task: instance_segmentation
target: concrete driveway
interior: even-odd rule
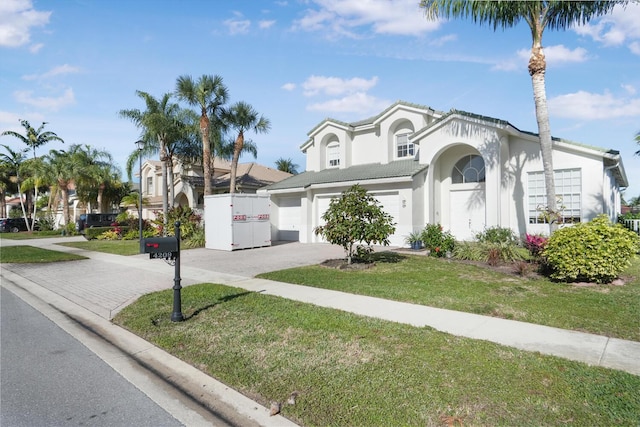
[[[181,265],[241,276],[252,277],[261,273],[308,265],[318,264],[328,259],[345,258],[344,250],[340,246],[327,244],[308,244],[297,242],[275,242],[272,246],[234,251],[225,251],[201,248],[181,251]],[[138,255],[147,257],[149,255]]]

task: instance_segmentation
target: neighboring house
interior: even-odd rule
[[[204,184],[203,171],[201,165],[186,165],[176,160],[174,167],[174,201],[173,206],[187,206],[202,213],[204,205]],[[255,163],[240,163],[237,168],[236,187],[236,193],[255,193],[260,188],[277,182],[291,176],[291,174],[274,169]],[[143,206],[143,219],[154,219],[156,211],[162,212],[162,169],[160,161],[148,160],[142,164],[142,176],[141,180],[142,194],[147,202]],[[217,158],[213,162],[212,174],[212,187],[214,194],[229,193],[231,162]],[[135,207],[130,207],[131,211],[135,211]]]
[[[300,148],[306,156],[306,172],[270,185],[260,191],[271,195],[272,240],[298,240],[305,243],[323,241],[312,230],[323,223],[321,217],[328,207],[330,200],[357,182],[380,202],[396,223],[396,233],[390,238],[392,245],[403,245],[405,237],[412,231],[421,229],[428,223],[438,223],[460,240],[471,240],[475,234],[487,227],[497,226],[510,228],[521,237],[526,233],[549,233],[540,211],[546,204],[543,170],[538,136],[534,133],[521,131],[506,121],[461,111],[439,112],[428,107],[399,101],[372,118],[351,123],[328,119],[321,122],[308,133],[309,138]],[[591,147],[553,137],[553,156],[556,192],[561,197],[565,222],[587,221],[604,212],[613,220],[620,211],[620,189],[629,185],[619,151]]]

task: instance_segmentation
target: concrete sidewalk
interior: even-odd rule
[[[254,278],[255,274],[301,265],[318,263],[326,259],[343,257],[342,249],[333,245],[289,243],[270,247],[230,252],[201,249],[183,251],[181,261],[182,286],[204,282],[219,283],[276,296],[420,327],[428,326],[454,335],[490,341],[524,350],[537,352],[640,375],[640,342],[630,341],[515,321],[369,297]],[[17,242],[78,253],[91,259],[78,262],[37,265],[14,264],[3,267],[2,275],[10,279],[17,276],[50,290],[106,319],[110,319],[122,308],[143,294],[173,286],[174,268],[161,260],[149,260],[148,255],[122,256],[85,251],[54,244],[60,239],[40,239]],[[2,246],[15,244],[3,239]]]

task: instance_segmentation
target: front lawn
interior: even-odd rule
[[[13,246],[5,247],[0,250],[0,263],[43,263],[65,261],[70,261],[86,259],[86,257],[81,256],[64,252],[60,252],[41,248],[30,246]]]
[[[578,286],[571,284],[555,283],[540,277],[531,278],[497,272],[482,267],[445,259],[383,252],[375,255],[383,259],[372,268],[364,270],[338,270],[317,265],[290,269],[262,274],[258,276],[267,279],[370,296],[516,320],[631,340],[640,341],[640,259],[636,256],[632,265],[624,274],[626,282],[623,286],[604,285]]]
[[[120,312],[113,321],[268,407],[273,400],[284,403],[281,414],[304,426],[426,426],[447,425],[484,426],[597,425],[636,426],[640,415],[640,377],[619,371],[589,366],[585,364],[438,332],[430,328],[417,328],[216,284],[202,284],[183,288],[182,309],[186,321],[171,323],[172,290],[146,295]],[[498,278],[473,270],[467,277],[499,282]],[[445,274],[430,263],[409,259],[402,262],[431,266],[432,271]],[[294,391],[297,395],[294,406],[285,403]]]
[[[127,256],[130,255],[135,255],[140,253],[140,245],[139,240],[97,240],[79,241],[59,243],[60,245],[92,251],[108,253]]]

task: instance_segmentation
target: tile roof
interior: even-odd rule
[[[355,181],[363,181],[377,179],[406,177],[409,178],[428,168],[427,164],[421,164],[416,160],[410,159],[391,162],[386,164],[369,164],[357,165],[342,169],[332,168],[319,171],[307,171],[270,185],[265,188],[268,190],[273,190],[295,188],[304,188],[316,184],[333,183]]]

